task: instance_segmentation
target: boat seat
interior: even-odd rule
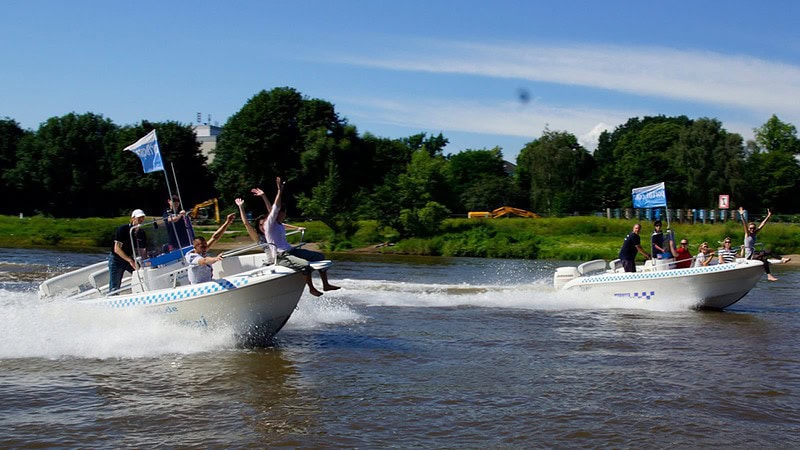
[[[607,264],[605,260],[600,259],[586,262],[578,266],[577,270],[580,275],[584,276],[594,272],[605,271],[607,266],[605,265]]]
[[[624,271],[622,264],[620,259],[615,259],[609,262],[609,269],[613,272],[620,272]]]
[[[650,259],[645,261],[644,267],[644,271],[662,271],[669,270],[675,268],[675,260],[671,258],[672,259],[654,260]]]
[[[108,288],[110,278],[108,269],[107,267],[102,269],[95,271],[89,274],[88,278],[91,285],[96,289],[101,292],[102,292],[104,288]]]

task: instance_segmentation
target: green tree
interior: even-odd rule
[[[19,212],[24,212],[29,201],[25,191],[18,187],[16,181],[13,177],[12,172],[17,164],[19,147],[21,140],[32,133],[22,129],[17,122],[9,118],[0,119],[0,186],[4,194],[4,200],[0,206],[0,214],[13,214]]]
[[[319,128],[308,134],[306,149],[301,158],[303,173],[307,174],[307,178],[319,179],[321,173],[326,175],[311,189],[311,196],[300,193],[298,203],[304,214],[309,215],[326,223],[334,232],[336,240],[348,240],[357,229],[354,212],[357,207],[356,202],[357,195],[361,188],[359,184],[366,160],[361,155],[362,150],[356,128],[347,126],[342,128],[339,136],[329,136],[324,129]]]
[[[518,182],[521,190],[529,192],[531,208],[535,211],[553,215],[593,210],[596,197],[593,193],[591,175],[595,165],[592,155],[577,142],[577,138],[570,133],[545,130],[541,138],[525,145],[517,159]]]
[[[796,133],[796,129],[793,125],[784,123],[774,115],[761,127],[754,130],[755,140],[748,145],[749,155],[745,164],[748,183],[748,193],[745,206],[750,209],[772,208],[779,211],[790,211],[795,212],[800,210],[800,201],[796,195],[800,181],[800,166],[796,157],[800,152],[800,147]]]
[[[781,152],[794,155],[800,154],[800,140],[797,136],[797,130],[794,125],[782,122],[776,115],[772,115],[765,124],[758,128],[753,130],[755,134],[755,142],[760,149],[771,152]]]
[[[502,151],[498,146],[490,150],[467,150],[451,155],[448,159],[448,180],[451,190],[458,194],[457,201],[450,204],[450,209],[456,212],[466,213],[468,211],[490,211],[511,202],[512,184],[510,177],[506,174]]]
[[[11,177],[16,186],[40,197],[36,205],[42,212],[59,217],[83,217],[101,215],[107,208],[111,200],[101,188],[111,179],[111,168],[106,156],[114,147],[117,141],[118,127],[109,120],[93,113],[79,114],[71,113],[61,117],[49,119],[36,131],[34,139],[21,141],[18,161]]]
[[[269,187],[276,176],[280,176],[287,181],[292,193],[296,195],[309,195],[313,187],[318,186],[329,173],[325,168],[333,156],[333,148],[339,146],[338,141],[344,138],[346,123],[338,117],[332,104],[321,100],[304,98],[299,92],[291,88],[285,87],[261,92],[252,97],[225,125],[219,139],[211,169],[216,177],[216,186],[224,198],[232,198],[245,192],[254,186]]]
[[[244,106],[226,122],[219,137],[211,170],[216,178],[216,187],[224,198],[232,198],[242,195],[254,186],[271,187],[276,176],[282,177],[297,188],[294,184],[300,167],[300,157],[303,143],[298,125],[298,116],[302,107],[303,99],[300,93],[293,89],[286,87],[260,92],[246,102]]]
[[[379,220],[382,224],[395,228],[404,236],[427,236],[437,231],[442,221],[449,213],[441,199],[448,197],[447,172],[447,160],[441,155],[432,156],[426,148],[419,148],[413,155],[405,173],[399,175],[393,189],[388,187],[386,191],[392,191],[393,195],[391,203],[394,209]]]
[[[666,152],[670,170],[664,171],[670,207],[695,208],[715,207],[719,194],[729,194],[735,199],[741,199],[741,195],[744,190],[744,155],[741,136],[729,133],[722,128],[722,123],[715,119],[701,118],[682,126],[676,141]]]

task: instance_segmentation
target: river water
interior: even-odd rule
[[[698,312],[656,303],[597,305],[591,298],[556,294],[549,285],[557,262],[479,259],[407,258],[337,256],[330,277],[344,288],[317,299],[304,294],[294,315],[269,348],[240,350],[226,331],[212,333],[165,324],[158,317],[81,312],[64,302],[39,304],[34,289],[45,276],[100,260],[105,256],[0,249],[0,448],[80,447],[85,448],[151,447],[428,448],[672,448],[799,448],[800,440],[800,306],[797,293],[800,274],[795,268],[774,266],[778,283],[760,282],[748,296],[725,312]]]

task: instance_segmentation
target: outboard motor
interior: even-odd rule
[[[580,275],[576,267],[570,266],[568,267],[561,267],[557,268],[554,277],[554,288],[559,291],[566,283],[574,279]]]

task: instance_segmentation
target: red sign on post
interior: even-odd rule
[[[719,209],[729,209],[729,204],[730,206],[729,199],[729,195],[719,195]]]

